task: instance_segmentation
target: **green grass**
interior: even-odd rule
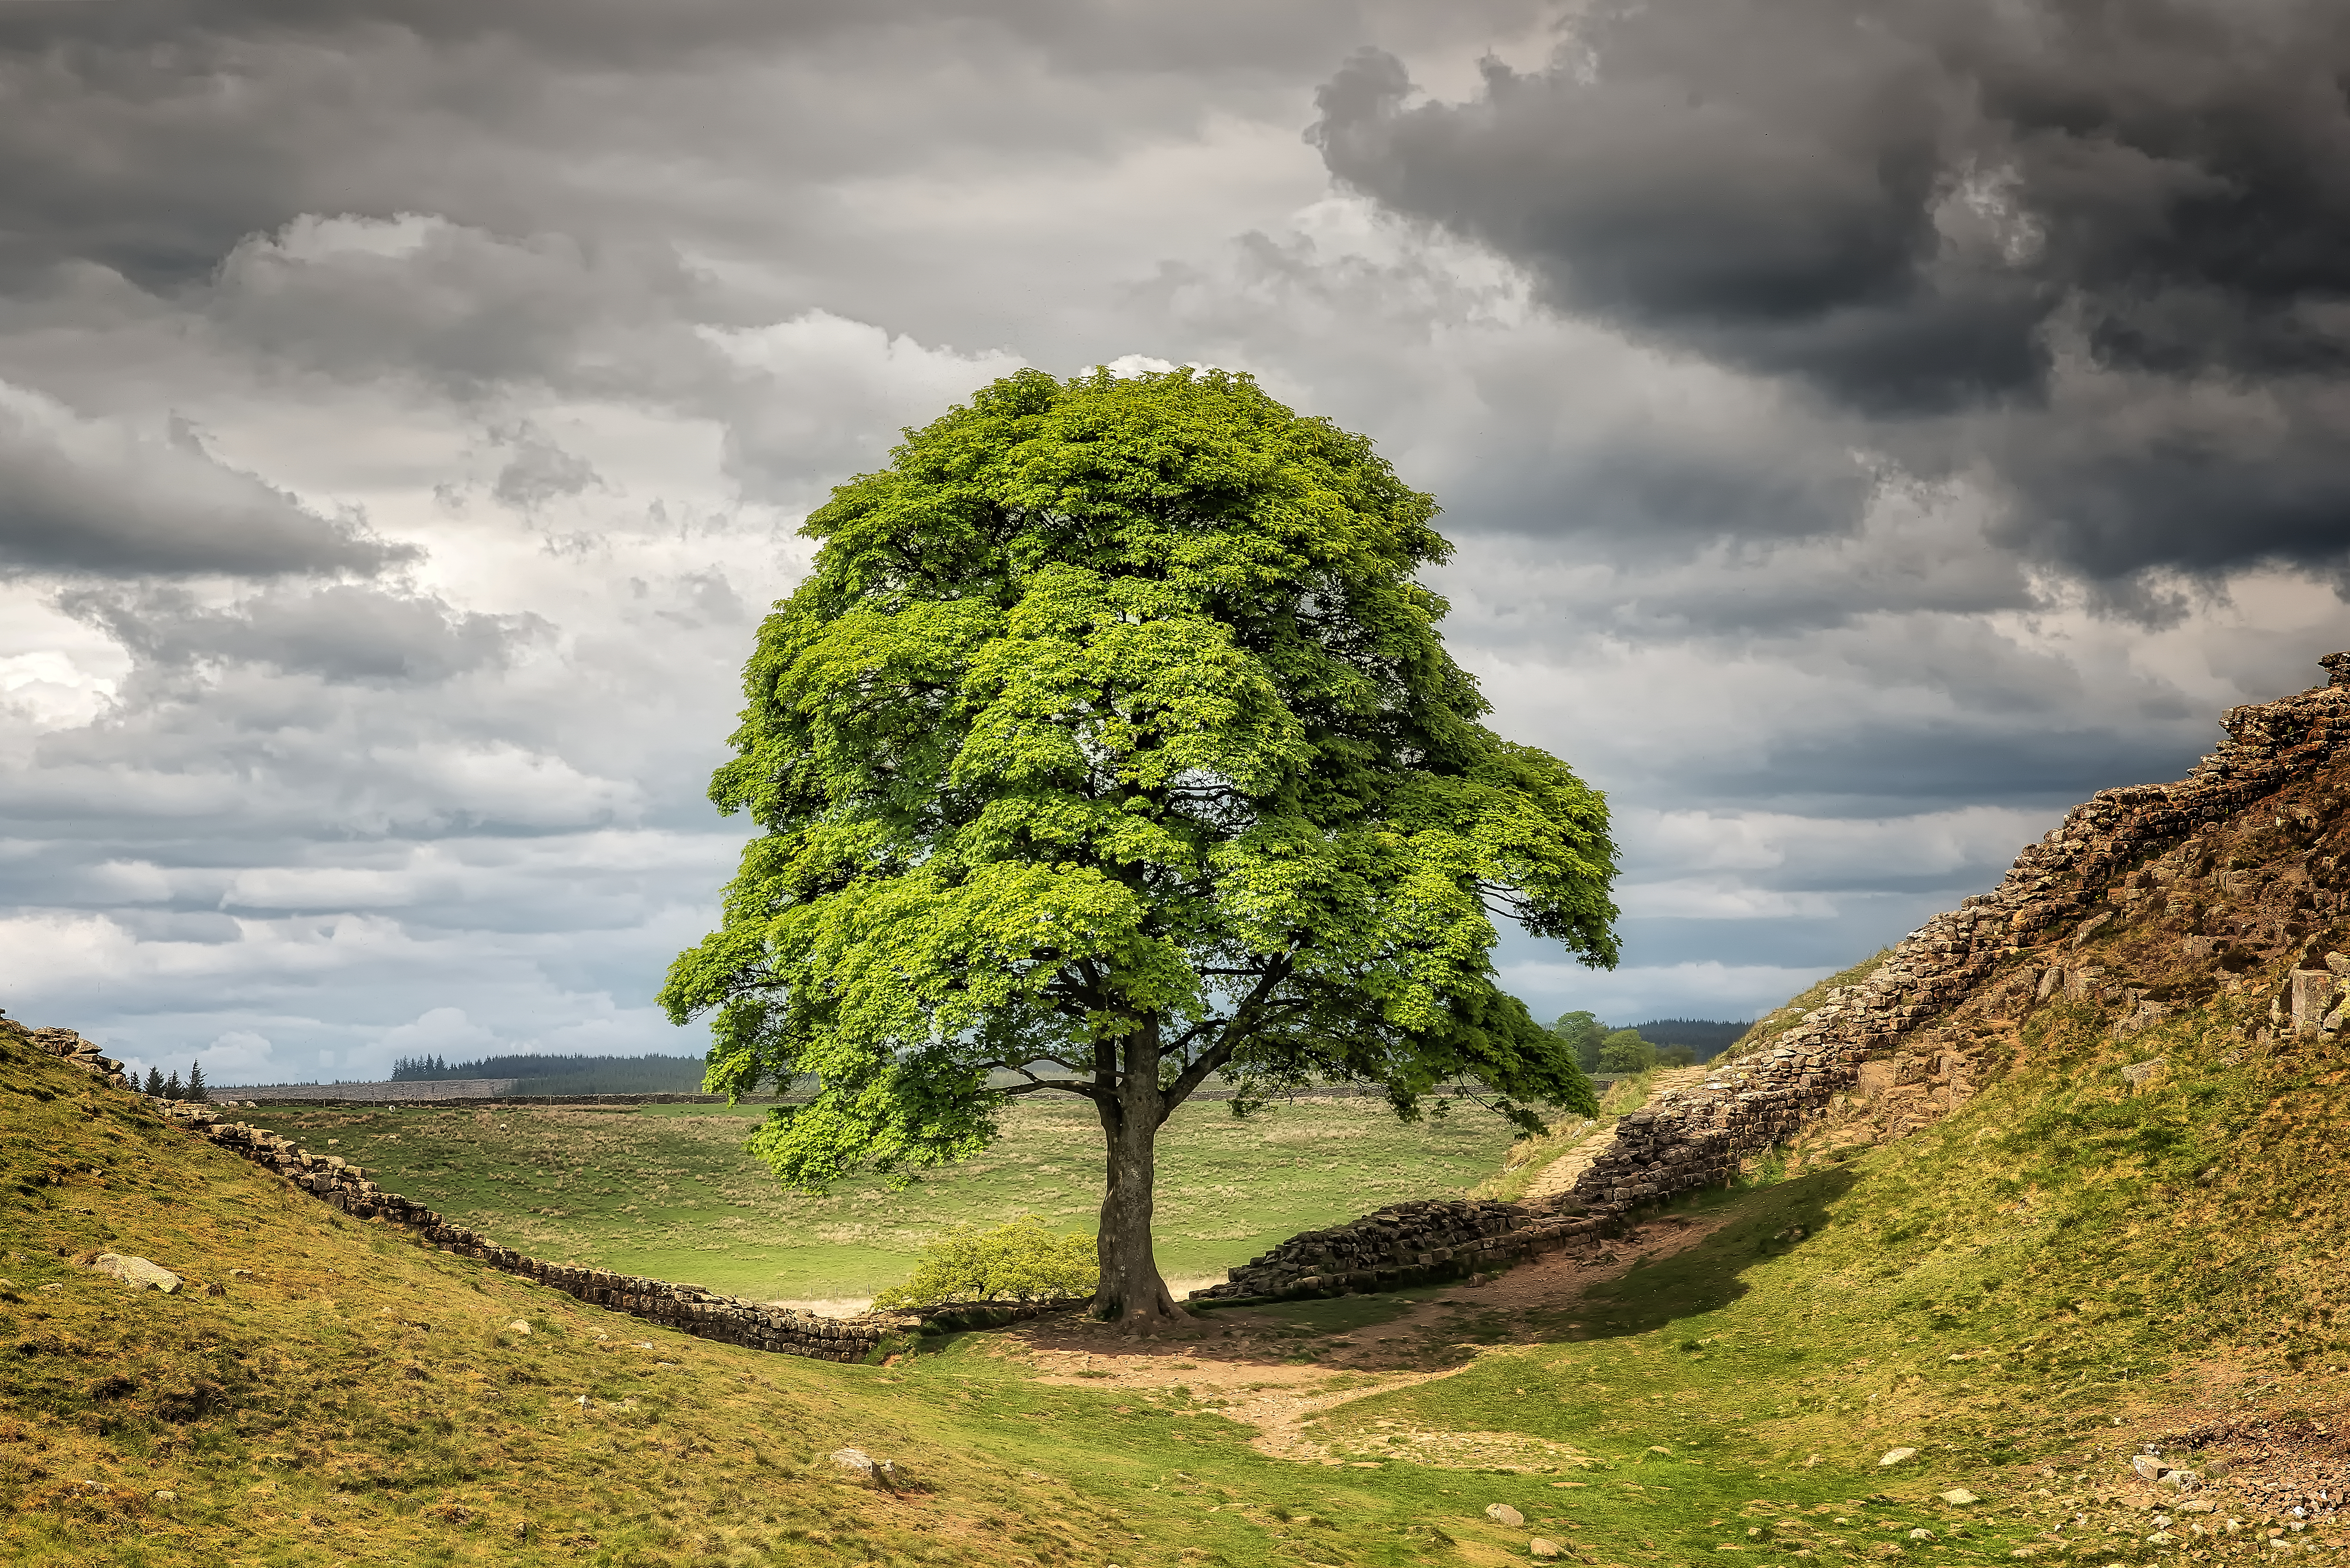
[[[697,1284],[762,1299],[856,1300],[905,1278],[930,1234],[959,1220],[997,1225],[1031,1212],[1064,1231],[1093,1233],[1101,1193],[1100,1128],[1090,1106],[1018,1105],[1004,1118],[1004,1137],[977,1159],[929,1172],[901,1189],[874,1177],[843,1181],[824,1197],[788,1193],[741,1146],[764,1110],[743,1106],[649,1106],[632,1110],[533,1107],[345,1111],[278,1106],[240,1116],[367,1168],[380,1183],[534,1255]],[[1460,1195],[1492,1170],[1513,1135],[1498,1118],[1465,1108],[1407,1127],[1373,1099],[1297,1099],[1237,1121],[1222,1102],[1198,1102],[1180,1109],[1160,1135],[1156,1231],[1159,1262],[1171,1281],[1206,1282],[1294,1234],[1409,1199]]]
[[[1844,1158],[1808,1139],[1763,1183],[1685,1200],[1617,1244],[1625,1270],[1581,1299],[1527,1313],[1465,1286],[1209,1314],[1186,1358],[1283,1367],[1336,1391],[1366,1381],[1328,1363],[1423,1303],[1449,1303],[1392,1364],[1452,1375],[1338,1404],[1303,1428],[1334,1465],[1258,1453],[1204,1376],[1155,1389],[1041,1384],[998,1334],[949,1335],[895,1368],[832,1366],[694,1342],[417,1248],[381,1226],[351,1221],[49,1066],[9,1059],[0,1075],[0,1561],[79,1563],[1061,1563],[1157,1568],[1523,1563],[1531,1534],[1549,1535],[1591,1564],[2010,1563],[2023,1550],[2088,1565],[2149,1561],[2147,1515],[2115,1497],[2126,1455],[2216,1414],[2327,1413],[2345,1403],[2350,1052],[2333,1041],[2245,1045],[2224,999],[2124,1043],[2084,1008],[2043,1007],[2019,1035],[1985,1033],[2004,1074],[1950,1117],[1901,1141]],[[134,1295],[66,1263],[58,1249],[131,1250],[228,1286],[226,1297]],[[483,1143],[530,1172],[597,1147],[596,1112],[524,1127]],[[898,1501],[838,1484],[823,1457],[845,1442],[893,1457],[933,1490]],[[673,1190],[715,1199],[662,1139],[718,1117],[609,1116]],[[1254,1151],[1263,1179],[1352,1157],[1315,1138]],[[367,1125],[412,1155],[429,1114],[400,1112]],[[1009,1156],[1060,1163],[1034,1143],[1008,1146],[991,1177],[1045,1176]],[[2211,1564],[2261,1554],[2241,1535],[2192,1542]],[[2116,1069],[2159,1054],[2167,1073],[2134,1094]],[[1498,1501],[1526,1515],[1515,1530],[1483,1516]],[[1713,1229],[1676,1251],[1680,1221]]]

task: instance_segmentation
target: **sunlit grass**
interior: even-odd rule
[[[764,1111],[720,1106],[651,1106],[630,1110],[529,1107],[324,1111],[275,1106],[250,1118],[368,1168],[380,1183],[536,1256],[690,1282],[763,1299],[855,1300],[905,1278],[928,1236],[958,1221],[996,1226],[1032,1212],[1058,1231],[1093,1233],[1103,1182],[1099,1125],[1090,1106],[1020,1105],[1005,1116],[1003,1139],[975,1160],[928,1172],[899,1189],[870,1176],[842,1182],[824,1197],[786,1192],[741,1145]],[[1222,1102],[1197,1102],[1180,1110],[1161,1134],[1155,1233],[1161,1269],[1175,1281],[1211,1278],[1295,1233],[1408,1199],[1459,1195],[1492,1170],[1513,1135],[1499,1118],[1470,1107],[1404,1126],[1377,1099],[1298,1099],[1237,1120]]]

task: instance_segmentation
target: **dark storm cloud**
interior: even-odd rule
[[[636,199],[686,208],[712,193],[704,175],[732,186],[746,151],[760,160],[757,202],[710,227],[751,232],[793,225],[793,193],[834,169],[902,169],[909,151],[1015,147],[1060,153],[1198,119],[1202,100],[1193,73],[1253,81],[1285,99],[1340,39],[1523,24],[1540,0],[1475,0],[1428,19],[1393,0],[1319,0],[1275,8],[1233,0],[1170,9],[1100,0],[690,0],[675,5],[519,0],[296,3],[292,0],[26,0],[0,6],[0,184],[10,195],[0,234],[0,285],[36,278],[59,265],[88,260],[163,291],[201,281],[243,235],[273,231],[302,213],[432,212],[510,233],[550,217],[591,227],[599,182],[650,174]],[[1133,81],[1113,114],[1086,100],[1104,78]],[[608,167],[582,170],[601,151]]]
[[[1752,371],[1797,379],[1881,425],[1927,465],[1987,461],[2014,493],[2013,543],[2099,577],[2167,566],[2204,572],[2258,558],[2336,564],[2350,543],[2350,13],[2334,5],[2188,0],[2121,8],[2065,0],[1679,0],[1604,6],[1586,16],[1547,69],[1524,74],[1491,60],[1474,101],[1415,103],[1402,67],[1378,51],[1360,52],[1321,89],[1315,139],[1333,173],[1398,212],[1487,244],[1527,266],[1550,304]]]
[[[545,630],[538,618],[459,612],[432,596],[351,585],[268,593],[225,609],[204,606],[182,590],[161,587],[74,591],[60,600],[66,611],[106,629],[118,643],[147,663],[174,668],[219,663],[248,663],[336,681],[429,682],[504,662],[516,641]]]
[[[0,572],[118,577],[219,575],[251,576],[375,571],[417,552],[371,540],[350,524],[320,518],[262,481],[220,465],[189,441],[148,441],[104,422],[83,420],[45,399],[0,385]]]

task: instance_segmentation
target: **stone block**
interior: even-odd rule
[[[2314,1032],[2331,1009],[2342,980],[2330,970],[2297,970],[2291,972],[2288,983],[2288,1009],[2295,1032],[2304,1033]]]

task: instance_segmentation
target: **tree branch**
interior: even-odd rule
[[[1096,1100],[1102,1098],[1102,1091],[1081,1080],[1074,1079],[1036,1079],[1029,1084],[1014,1085],[1001,1091],[1007,1096],[1018,1096],[1045,1091],[1065,1092]]]
[[[1003,1070],[1017,1073],[1030,1081],[1024,1085],[1014,1085],[1001,1092],[1011,1096],[1047,1090],[1067,1092],[1091,1097],[1098,1097],[1100,1091],[1080,1079],[1043,1079],[1022,1064],[1011,1062],[993,1062],[980,1064],[983,1070]],[[1076,1070],[1070,1064],[1048,1057],[1039,1057],[1032,1060],[1049,1061],[1069,1071]]]
[[[1229,1062],[1247,1037],[1247,1028],[1275,989],[1287,978],[1292,967],[1292,954],[1285,953],[1267,966],[1258,982],[1234,1010],[1216,1044],[1191,1063],[1160,1095],[1159,1125],[1209,1076]]]

